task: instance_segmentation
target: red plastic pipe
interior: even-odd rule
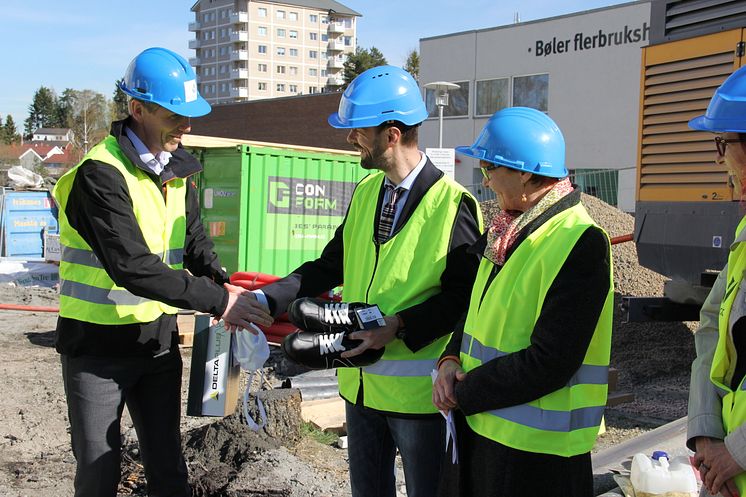
[[[610,242],[612,245],[621,243],[626,242],[633,241],[633,234],[626,234],[628,235],[623,235],[611,238]]]
[[[14,304],[0,304],[0,310],[15,310],[19,311],[42,312],[60,312],[58,307],[37,306]]]

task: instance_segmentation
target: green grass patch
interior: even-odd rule
[[[309,437],[322,444],[327,445],[334,445],[338,440],[338,435],[334,433],[325,432],[320,430],[311,424],[307,422],[303,422],[301,428],[301,432],[303,436]]]

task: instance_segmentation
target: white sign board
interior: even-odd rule
[[[426,148],[426,154],[437,168],[444,172],[448,176],[452,179],[455,179],[455,149],[451,148]]]

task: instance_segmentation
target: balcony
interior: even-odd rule
[[[231,13],[230,18],[231,23],[236,24],[249,22],[249,16],[248,12],[233,12],[235,13]]]
[[[231,53],[230,60],[233,61],[248,61],[249,57],[248,51],[246,50],[233,50]]]
[[[249,38],[249,33],[246,31],[235,31],[231,32],[230,37],[231,42],[248,42]]]
[[[197,31],[201,29],[201,24],[198,22],[190,22],[188,25],[188,30],[192,32],[193,32]]]
[[[330,76],[327,80],[327,85],[330,86],[340,86],[344,85],[345,82],[343,78],[335,76]]]
[[[239,98],[248,98],[249,94],[249,90],[248,87],[232,87],[230,90],[230,97],[238,99]]]
[[[189,64],[194,67],[197,66],[201,65],[201,59],[198,57],[193,57],[188,59]]]
[[[201,47],[202,45],[202,41],[197,39],[193,39],[195,40],[189,40],[189,48],[192,49],[197,49]]]
[[[334,57],[336,58],[330,58],[328,61],[328,68],[331,69],[342,69],[344,66],[344,61],[345,60]]]
[[[231,72],[231,79],[248,79],[249,77],[249,73],[248,69],[232,69]]]
[[[334,39],[336,40],[331,40],[329,41],[328,50],[331,51],[343,51],[345,47],[344,43],[343,41],[339,39]]]
[[[345,28],[343,23],[339,22],[330,22],[328,26],[328,33],[343,33],[345,32]]]

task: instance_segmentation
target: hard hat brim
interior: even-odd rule
[[[182,116],[191,118],[204,116],[211,112],[211,106],[200,94],[197,99],[191,102],[175,105],[168,103],[158,104],[175,114]]]
[[[340,128],[344,129],[356,127],[348,123],[344,122],[340,119],[339,114],[336,112],[328,116],[327,121],[329,125],[335,128]]]
[[[709,119],[705,114],[692,119],[688,122],[688,126],[692,129],[702,131],[706,131],[714,133],[722,133],[726,132],[741,133],[746,133],[746,126],[744,126],[744,121],[740,119],[733,119],[729,120],[721,119]]]

